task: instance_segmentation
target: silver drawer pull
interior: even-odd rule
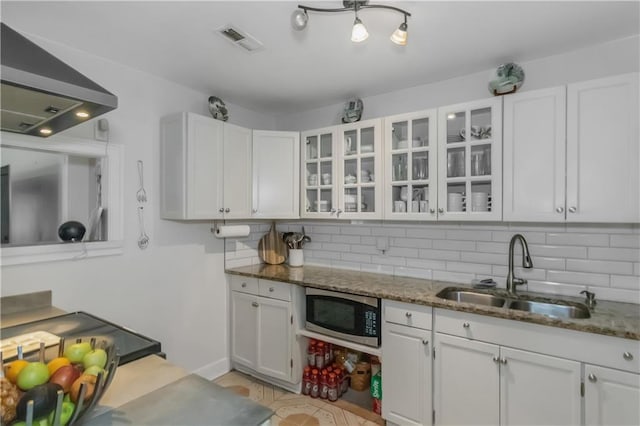
[[[468,322],[464,322],[463,324],[463,328],[470,328],[470,324]]]
[[[592,373],[591,372],[588,376],[589,381],[594,382],[594,383],[597,382],[597,377]]]
[[[244,281],[241,285],[242,288],[246,288],[247,285]]]
[[[252,301],[252,306],[254,307],[258,307],[259,305],[258,303],[254,301],[253,303]]]
[[[493,356],[492,359],[495,363],[501,362],[500,361],[500,360],[497,356]]]
[[[628,361],[634,360],[632,359],[634,358],[633,356],[630,352],[624,352],[623,354],[623,358]]]
[[[505,358],[500,358],[500,363],[503,363],[501,364],[506,365],[507,363],[507,359]]]
[[[423,345],[426,345],[424,346],[428,345],[429,341],[428,343],[428,340],[422,340]]]
[[[405,316],[408,318],[411,318],[412,317],[412,313],[410,312],[406,312]]]
[[[270,287],[269,290],[269,292],[274,292],[274,287]]]

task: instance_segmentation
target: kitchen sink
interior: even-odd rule
[[[500,307],[504,305],[506,299],[501,297],[486,293],[482,293],[470,291],[461,290],[453,288],[446,288],[436,295],[436,296],[440,298],[460,302],[478,304],[487,306]]]
[[[508,307],[512,309],[530,312],[556,318],[566,318],[579,319],[590,318],[590,314],[587,307],[579,304],[571,305],[560,303],[551,303],[527,300],[512,300]]]
[[[590,318],[590,314],[589,310],[586,306],[579,303],[555,301],[530,297],[522,294],[512,295],[495,294],[485,291],[470,290],[453,287],[447,287],[435,295],[439,298],[457,302],[474,304],[523,311],[555,318],[583,319]]]

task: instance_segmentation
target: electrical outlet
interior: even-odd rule
[[[96,140],[103,141],[107,142],[109,138],[109,124],[108,120],[103,118],[96,121],[94,127],[94,137]]]

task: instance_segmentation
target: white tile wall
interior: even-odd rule
[[[456,282],[467,282],[475,278],[494,278],[503,288],[507,270],[508,242],[513,234],[522,233],[528,241],[534,264],[534,269],[522,269],[520,260],[521,248],[516,245],[516,275],[528,279],[528,290],[565,295],[577,296],[581,290],[594,291],[599,299],[640,303],[640,225],[488,224],[429,224],[375,222],[360,224],[332,221],[292,221],[278,223],[278,231],[300,231],[302,225],[313,241],[304,247],[305,264]],[[249,222],[252,231],[249,237],[242,239],[227,239],[225,245],[226,267],[232,267],[260,263],[257,251],[258,241],[269,230],[270,222]],[[386,250],[377,249],[386,246]]]

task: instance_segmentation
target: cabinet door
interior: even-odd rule
[[[251,170],[252,162],[251,158],[252,142],[252,134],[251,130],[227,123],[224,123],[224,215],[225,219],[240,218],[249,218],[251,215]]]
[[[569,85],[567,99],[567,220],[577,222],[640,222],[640,151],[638,74],[634,73]]]
[[[504,179],[503,219],[507,221],[535,221],[540,222],[565,221],[565,187],[566,87],[558,87],[549,89],[518,93],[504,97],[504,132],[503,141],[504,163],[503,167]]]
[[[323,128],[301,133],[302,145],[301,197],[301,217],[312,218],[328,218],[335,217],[337,206],[336,178],[337,174],[336,152],[337,128],[333,127]]]
[[[235,292],[231,292],[232,310],[231,325],[232,329],[231,334],[231,355],[233,360],[254,369],[256,364],[257,344],[257,333],[258,307],[257,296],[233,291]]]
[[[382,218],[382,188],[383,172],[381,166],[382,150],[381,135],[382,137],[381,120],[375,119],[339,126],[338,153],[338,174],[337,178],[338,198],[338,206],[337,217],[345,219],[377,219]]]
[[[252,217],[273,219],[284,218],[299,218],[299,169],[300,165],[299,148],[299,133],[293,132],[253,131],[252,155],[253,161],[253,200]]]
[[[384,204],[383,210],[385,219],[402,220],[436,220],[437,190],[437,110],[433,109],[409,114],[404,114],[385,118],[384,149],[384,196]]]
[[[257,343],[258,347],[256,369],[260,372],[271,377],[291,382],[292,364],[292,316],[290,302],[260,297],[258,301],[259,306],[258,313],[258,328]]]
[[[223,123],[212,118],[190,113],[181,113],[161,118],[160,169],[160,214],[163,219],[222,219],[222,213],[218,210],[222,207],[223,157]]]
[[[502,102],[499,97],[490,99],[438,108],[438,219],[443,220],[502,220]]]
[[[500,384],[500,425],[576,425],[580,424],[581,412],[580,377],[581,367],[579,362],[502,347],[501,351]]]
[[[434,392],[435,425],[499,425],[499,363],[493,360],[499,357],[499,347],[495,345],[479,342],[457,337],[435,333]]]
[[[431,397],[432,377],[430,331],[389,323],[385,323],[382,339],[385,345],[383,354],[384,364],[384,378],[382,382],[383,406],[382,404],[383,416],[386,420],[397,424],[410,425],[422,425],[431,424],[432,406]]]
[[[589,365],[585,365],[585,425],[636,425],[640,424],[640,379],[640,375],[607,368]]]

